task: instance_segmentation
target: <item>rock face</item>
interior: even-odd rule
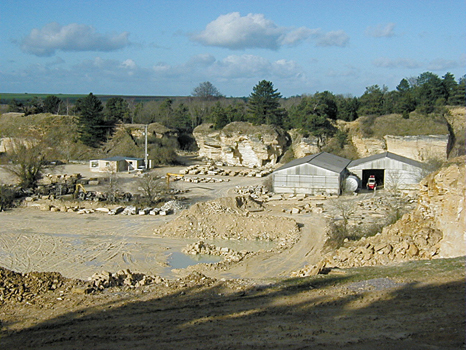
[[[384,228],[380,234],[354,242],[348,244],[327,256],[326,261],[331,265],[341,267],[348,267],[386,264],[395,261],[405,261],[418,259],[447,258],[462,256],[466,256],[466,211],[464,207],[465,189],[465,164],[466,158],[462,156],[450,161],[446,167],[426,177],[420,184],[420,191],[417,206],[413,211],[405,215],[393,225]]]
[[[311,154],[319,153],[320,150],[317,137],[309,136],[310,137],[305,137],[298,131],[294,129],[289,131],[289,134],[292,140],[292,145],[291,145],[295,158],[301,158]]]
[[[407,157],[422,162],[431,159],[436,159],[444,161],[447,159],[447,153],[449,149],[449,145],[450,139],[449,135],[428,135],[406,136],[400,136],[386,135],[384,137],[386,144],[387,151]]]
[[[371,155],[378,154],[388,151],[408,158],[422,162],[431,159],[436,159],[444,161],[447,159],[447,155],[450,145],[450,139],[449,135],[427,135],[405,136],[400,136],[386,135],[383,139],[375,138],[364,138],[354,135],[352,138],[352,142],[356,149],[360,157],[366,157]]]
[[[380,139],[376,138],[363,138],[355,135],[351,139],[352,142],[357,151],[358,155],[363,158],[363,157],[367,157],[371,155],[378,154],[382,153],[387,151],[386,146],[385,140]]]
[[[222,162],[232,166],[258,166],[275,165],[284,152],[289,140],[288,136],[281,129],[267,125],[255,126],[250,123],[240,122],[234,122],[229,124],[220,130],[213,129],[213,124],[203,124],[195,128],[193,134],[199,148],[199,155],[212,160]]]
[[[444,169],[432,174],[425,178],[421,184],[421,189],[418,206],[415,213],[420,216],[425,223],[443,232],[443,239],[440,243],[440,257],[453,257],[466,255],[466,213],[464,200],[466,195],[465,182],[466,175],[465,168],[466,157],[457,157]]]

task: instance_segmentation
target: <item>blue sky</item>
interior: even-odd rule
[[[251,0],[247,1],[179,0],[165,1],[124,0],[100,1],[46,0],[1,0],[0,8],[0,92],[112,94],[133,95],[189,95],[201,82],[210,81],[225,96],[248,96],[256,84],[263,79],[271,81],[284,97],[328,90],[336,94],[362,95],[366,87],[377,84],[393,90],[402,79],[430,71],[440,76],[450,71],[458,79],[465,74],[466,0],[388,0],[384,1],[332,0]]]

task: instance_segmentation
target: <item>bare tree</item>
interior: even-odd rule
[[[355,205],[349,200],[345,200],[340,197],[340,198],[336,199],[332,201],[332,204],[336,211],[338,215],[342,216],[342,229],[344,234],[347,235],[348,233],[348,224],[349,220],[354,213],[355,211]]]
[[[149,205],[155,202],[155,198],[157,194],[161,193],[166,191],[167,187],[164,181],[161,176],[154,173],[148,173],[138,179],[137,182],[138,189],[142,192],[143,196],[147,199]]]
[[[11,144],[11,148],[8,153],[7,157],[9,164],[4,168],[19,179],[19,184],[23,189],[30,188],[35,188],[39,179],[41,178],[41,171],[45,168],[47,161],[46,157],[47,149],[46,145],[35,139],[14,139]]]
[[[406,211],[407,197],[404,196],[402,189],[406,184],[403,179],[403,175],[401,171],[394,170],[386,172],[385,183],[385,188],[389,196],[388,200],[389,208],[388,216],[388,220],[387,224],[393,223],[400,219]]]
[[[118,195],[121,191],[121,180],[115,167],[113,166],[108,166],[107,169],[106,184],[105,189],[107,193],[107,197],[109,201],[113,202],[117,201]]]
[[[215,100],[219,98],[223,97],[221,93],[219,91],[213,84],[208,81],[202,83],[200,83],[198,87],[197,87],[193,90],[192,95],[193,97],[197,97],[206,100]]]

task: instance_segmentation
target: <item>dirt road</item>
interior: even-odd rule
[[[279,277],[288,277],[290,273],[299,269],[309,264],[312,265],[318,263],[321,258],[321,251],[325,242],[325,221],[321,216],[308,214],[299,216],[299,223],[301,227],[301,236],[297,243],[290,248],[254,256],[242,262],[236,264],[225,272],[214,273],[213,276],[217,277],[236,278],[254,278],[261,279]]]

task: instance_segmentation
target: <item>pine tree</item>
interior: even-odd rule
[[[94,95],[91,93],[84,98],[77,100],[75,107],[78,117],[78,127],[81,141],[85,144],[91,147],[98,147],[101,143],[105,141],[107,135],[111,134],[115,125],[115,120],[105,118],[102,102]]]
[[[249,119],[254,125],[267,124],[273,124],[279,126],[283,125],[283,119],[285,115],[285,110],[280,107],[280,102],[281,94],[273,87],[273,83],[262,79],[254,88],[249,98],[248,105]]]

